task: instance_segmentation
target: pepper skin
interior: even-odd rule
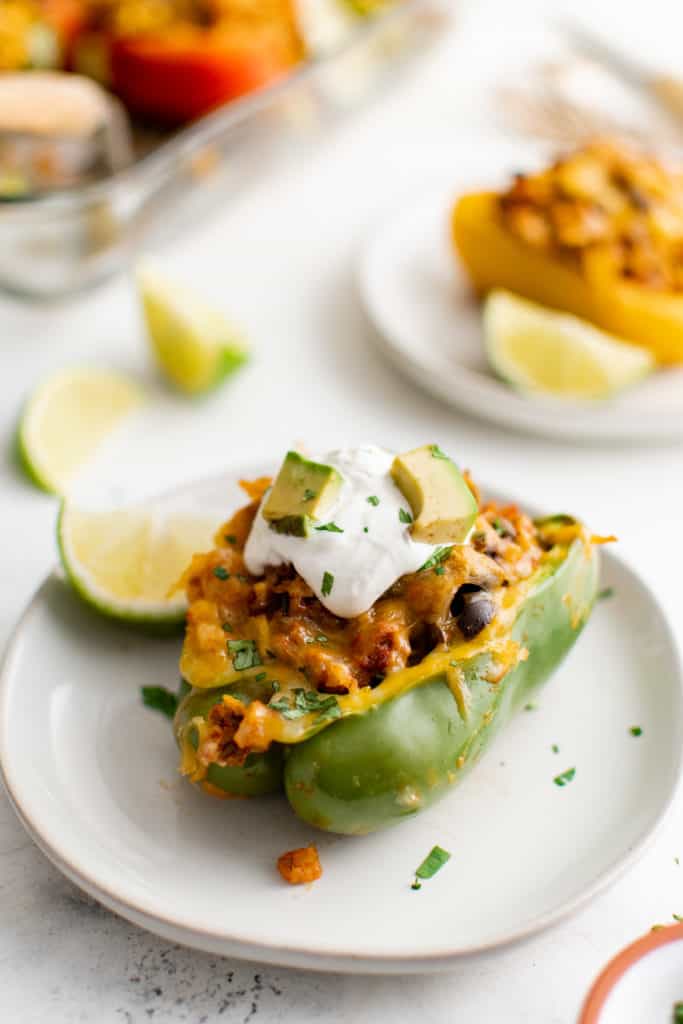
[[[337,833],[364,834],[389,826],[429,806],[446,792],[479,757],[496,733],[552,672],[575,641],[592,608],[597,588],[597,555],[580,540],[574,542],[564,560],[529,593],[518,614],[511,635],[528,650],[528,657],[494,684],[485,678],[489,655],[481,655],[460,666],[469,695],[463,706],[455,700],[444,676],[437,677],[363,715],[346,718],[287,751],[285,766],[285,792],[296,814],[312,826]]]
[[[464,195],[454,205],[451,224],[453,243],[477,292],[483,294],[494,288],[504,288],[545,306],[568,312],[594,323],[609,333],[650,349],[659,363],[664,365],[683,362],[683,295],[653,290],[619,276],[609,247],[601,245],[587,247],[582,256],[572,259],[527,245],[506,228],[498,212],[499,195],[491,191]]]
[[[259,795],[281,788],[282,754],[284,750],[284,783],[287,796],[296,814],[310,825],[336,833],[363,834],[391,825],[429,806],[448,791],[476,761],[496,733],[557,666],[576,639],[591,610],[598,585],[598,558],[586,537],[581,536],[564,546],[559,540],[529,582],[503,643],[514,641],[515,664],[495,680],[495,646],[464,660],[448,661],[454,674],[433,673],[405,690],[330,723],[297,742],[273,744],[265,754],[251,754],[243,767],[208,767],[204,781],[232,795]],[[254,700],[267,702],[273,690],[268,680],[257,684],[253,678],[219,688],[192,692],[181,704],[176,717],[176,735],[182,751],[187,752],[194,717],[204,718],[225,692],[247,704]],[[558,530],[567,529],[576,537],[576,524],[562,515],[546,521]],[[525,660],[518,660],[520,647],[528,653]],[[380,690],[366,693],[370,698]]]
[[[178,37],[124,38],[112,40],[110,55],[111,86],[132,113],[169,125],[180,124],[200,116],[222,104],[273,82],[291,70],[296,59],[285,48],[277,36],[266,34],[234,44],[211,38],[207,32],[205,40],[200,32],[189,32]]]

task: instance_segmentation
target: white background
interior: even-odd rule
[[[454,32],[421,70],[371,107],[290,158],[276,174],[268,173],[196,229],[156,255],[160,266],[197,285],[245,327],[255,347],[251,366],[218,394],[195,406],[157,390],[153,409],[132,427],[115,459],[101,465],[111,491],[123,496],[154,490],[253,458],[278,454],[295,440],[309,440],[322,449],[369,439],[399,449],[436,439],[482,479],[547,508],[567,508],[588,519],[597,531],[618,533],[621,551],[658,590],[680,634],[680,512],[683,489],[683,452],[679,446],[636,448],[568,446],[527,438],[460,417],[421,394],[381,363],[357,300],[353,268],[358,247],[380,211],[419,185],[440,147],[457,156],[457,147],[476,145],[476,135],[503,131],[487,88],[493,80],[521,75],[530,56],[553,48],[539,21],[556,4],[482,2],[465,5]],[[646,857],[614,889],[570,922],[519,947],[465,962],[446,976],[409,978],[346,978],[240,965],[167,945],[93,905],[58,874],[27,839],[3,796],[0,800],[0,1018],[22,1024],[182,1022],[219,1021],[372,1022],[570,1024],[597,970],[624,944],[683,908],[683,826],[681,805]],[[22,397],[49,369],[90,360],[132,370],[151,379],[130,282],[122,278],[77,301],[46,309],[0,300],[0,421],[6,452]],[[2,581],[0,585],[0,640],[7,636],[21,608],[55,559],[53,531],[55,503],[19,478],[8,457],[0,470]],[[681,16],[674,1],[626,11],[624,3],[583,3],[579,13],[650,58],[674,63],[681,55]]]

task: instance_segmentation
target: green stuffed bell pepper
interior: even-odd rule
[[[249,545],[261,495],[252,484],[252,502],[217,533],[218,549],[195,559],[186,576],[190,606],[181,669],[193,688],[178,709],[174,726],[181,751],[181,772],[214,796],[249,797],[283,790],[296,815],[314,827],[338,833],[364,834],[395,823],[429,806],[458,782],[509,719],[546,680],[576,640],[592,609],[598,586],[597,540],[569,515],[533,521],[513,506],[478,505],[466,529],[466,542],[432,548],[432,555],[416,571],[403,574],[360,615],[343,616],[325,604],[291,564],[250,572]],[[408,528],[418,522],[422,531],[454,529],[431,516],[429,500],[419,511],[414,500]],[[339,510],[320,532],[336,534],[347,528]],[[315,463],[318,492],[333,479]],[[315,519],[297,534],[297,544],[308,545]],[[388,503],[391,491],[369,496]]]

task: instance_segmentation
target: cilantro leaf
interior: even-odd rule
[[[323,596],[327,596],[331,593],[334,583],[334,575],[326,571],[325,571],[323,576],[322,585],[321,589]]]
[[[228,580],[230,575],[226,569],[222,566],[216,566],[213,570],[213,575],[217,578],[222,581]]]
[[[415,882],[419,879],[425,880],[433,877],[451,858],[451,854],[436,844],[415,872]]]
[[[141,688],[141,693],[142,701],[145,706],[158,711],[171,719],[174,717],[179,702],[178,698],[175,694],[163,687],[157,686],[147,686]]]
[[[446,560],[452,550],[452,546],[443,546],[437,548],[434,552],[420,568],[420,572],[437,567],[439,565]]]
[[[367,497],[366,501],[370,504],[375,507],[379,505],[380,501],[379,497],[375,495],[370,495],[372,496]]]
[[[328,523],[320,526],[315,527],[315,531],[321,532],[342,533],[345,531],[339,527],[333,522]]]
[[[556,776],[553,780],[558,787],[563,787],[573,780],[575,776],[576,769],[572,767]]]
[[[262,664],[261,659],[255,641],[251,640],[228,640],[228,650],[232,656],[233,668],[237,671],[242,671]]]
[[[413,523],[413,516],[402,507],[401,507],[398,514],[400,522],[408,525]]]

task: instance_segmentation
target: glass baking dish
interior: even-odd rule
[[[138,140],[147,151],[126,169],[94,184],[41,197],[0,202],[0,288],[25,299],[48,299],[63,296],[95,283],[133,259],[143,246],[174,232],[250,180],[291,141],[307,139],[368,98],[377,87],[391,80],[401,66],[427,49],[444,28],[449,14],[449,0],[405,0],[383,13],[361,23],[350,38],[331,52],[307,61],[282,81],[229,104],[176,133]]]

